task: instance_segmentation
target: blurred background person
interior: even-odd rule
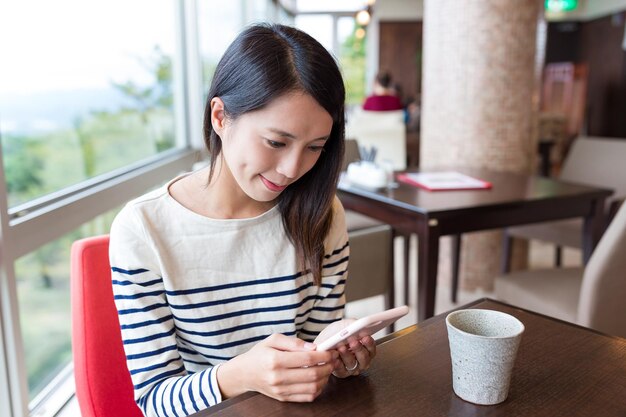
[[[363,110],[378,111],[402,110],[404,107],[399,97],[395,93],[392,82],[392,76],[387,72],[381,72],[375,77],[372,95],[367,97],[363,105]]]

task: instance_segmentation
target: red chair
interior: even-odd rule
[[[81,239],[73,243],[71,251],[71,296],[72,318],[72,343],[76,392],[82,417],[144,417],[134,400],[132,382],[127,368],[116,307],[114,303],[108,253],[109,235]]]

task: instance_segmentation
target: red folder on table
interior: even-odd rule
[[[398,174],[397,179],[405,183],[420,187],[429,191],[471,190],[490,189],[493,185],[489,182],[479,179],[454,171],[445,171],[441,172],[432,172],[404,173]]]

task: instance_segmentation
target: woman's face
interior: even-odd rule
[[[233,121],[226,118],[220,122],[218,112],[221,100],[213,98],[220,101],[212,106],[213,126],[222,141],[222,153],[226,166],[241,189],[249,198],[259,202],[268,202],[277,198],[285,188],[297,181],[315,165],[331,132],[333,121],[329,113],[308,94],[297,92],[280,96],[261,109],[244,114]]]

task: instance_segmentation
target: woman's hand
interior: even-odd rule
[[[343,345],[338,346],[336,350],[339,354],[339,359],[335,361],[332,372],[336,377],[343,378],[350,376],[357,375],[369,368],[372,360],[376,355],[376,343],[372,337],[366,334],[357,336],[350,336]],[[326,327],[318,336],[315,340],[315,343],[319,343],[346,327],[355,321],[354,319],[344,319],[335,322]]]
[[[367,370],[370,366],[371,362],[376,355],[376,344],[373,338],[366,334],[364,337],[359,338],[355,336],[351,336],[344,345],[339,346],[337,349],[340,357],[336,362],[332,373],[337,377],[342,378],[358,375],[363,371]]]
[[[280,401],[307,402],[312,401],[321,394],[338,359],[339,354],[335,351],[321,352],[315,351],[315,345],[296,338],[278,334],[274,334],[260,342],[247,352],[221,365],[218,369],[217,378],[223,397],[228,398],[242,393],[246,391],[256,391]]]

